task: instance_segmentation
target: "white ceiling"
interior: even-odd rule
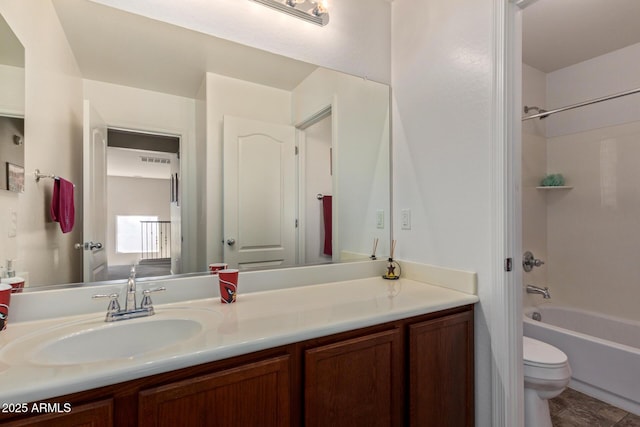
[[[523,10],[523,62],[541,71],[548,73],[604,54],[640,42],[640,0],[538,0]]]
[[[207,71],[290,91],[313,71],[317,66],[232,42],[85,0],[53,0],[54,6],[84,78],[195,98]]]

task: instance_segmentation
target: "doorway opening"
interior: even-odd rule
[[[136,277],[161,276],[180,273],[179,263],[181,250],[180,209],[181,196],[180,183],[180,138],[176,136],[114,128],[109,128],[107,150],[107,238],[108,280],[127,279],[132,264],[136,264]]]
[[[302,226],[298,231],[298,246],[299,250],[298,259],[301,264],[316,264],[333,262],[334,222],[333,207],[334,203],[333,166],[332,110],[330,105],[303,122],[297,125],[299,150],[298,171],[300,193],[298,210]]]

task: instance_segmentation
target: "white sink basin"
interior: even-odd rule
[[[218,316],[216,312],[205,310],[178,309],[159,313],[150,317],[107,323],[102,318],[67,323],[29,334],[16,340],[4,347],[0,353],[0,359],[12,364],[22,364],[58,366],[86,364],[139,357],[149,353],[169,348],[198,336],[203,331],[204,323]]]
[[[86,330],[43,343],[32,354],[30,359],[33,363],[48,365],[72,365],[133,357],[170,346],[193,337],[202,330],[202,326],[196,321],[188,319],[149,319],[149,321],[138,323],[112,323],[100,328]]]

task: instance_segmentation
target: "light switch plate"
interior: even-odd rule
[[[410,209],[402,209],[401,212],[401,229],[406,230],[410,230],[411,228],[411,213]]]
[[[384,210],[377,210],[376,213],[376,224],[378,229],[384,229]]]

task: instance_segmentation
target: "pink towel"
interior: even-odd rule
[[[67,233],[73,230],[75,218],[74,195],[74,185],[70,182],[61,178],[56,178],[54,182],[53,194],[51,203],[50,212],[52,220],[60,223],[60,227],[63,233]]]
[[[324,248],[323,253],[326,255],[332,255],[332,196],[325,195],[322,200],[323,207],[324,227]]]

